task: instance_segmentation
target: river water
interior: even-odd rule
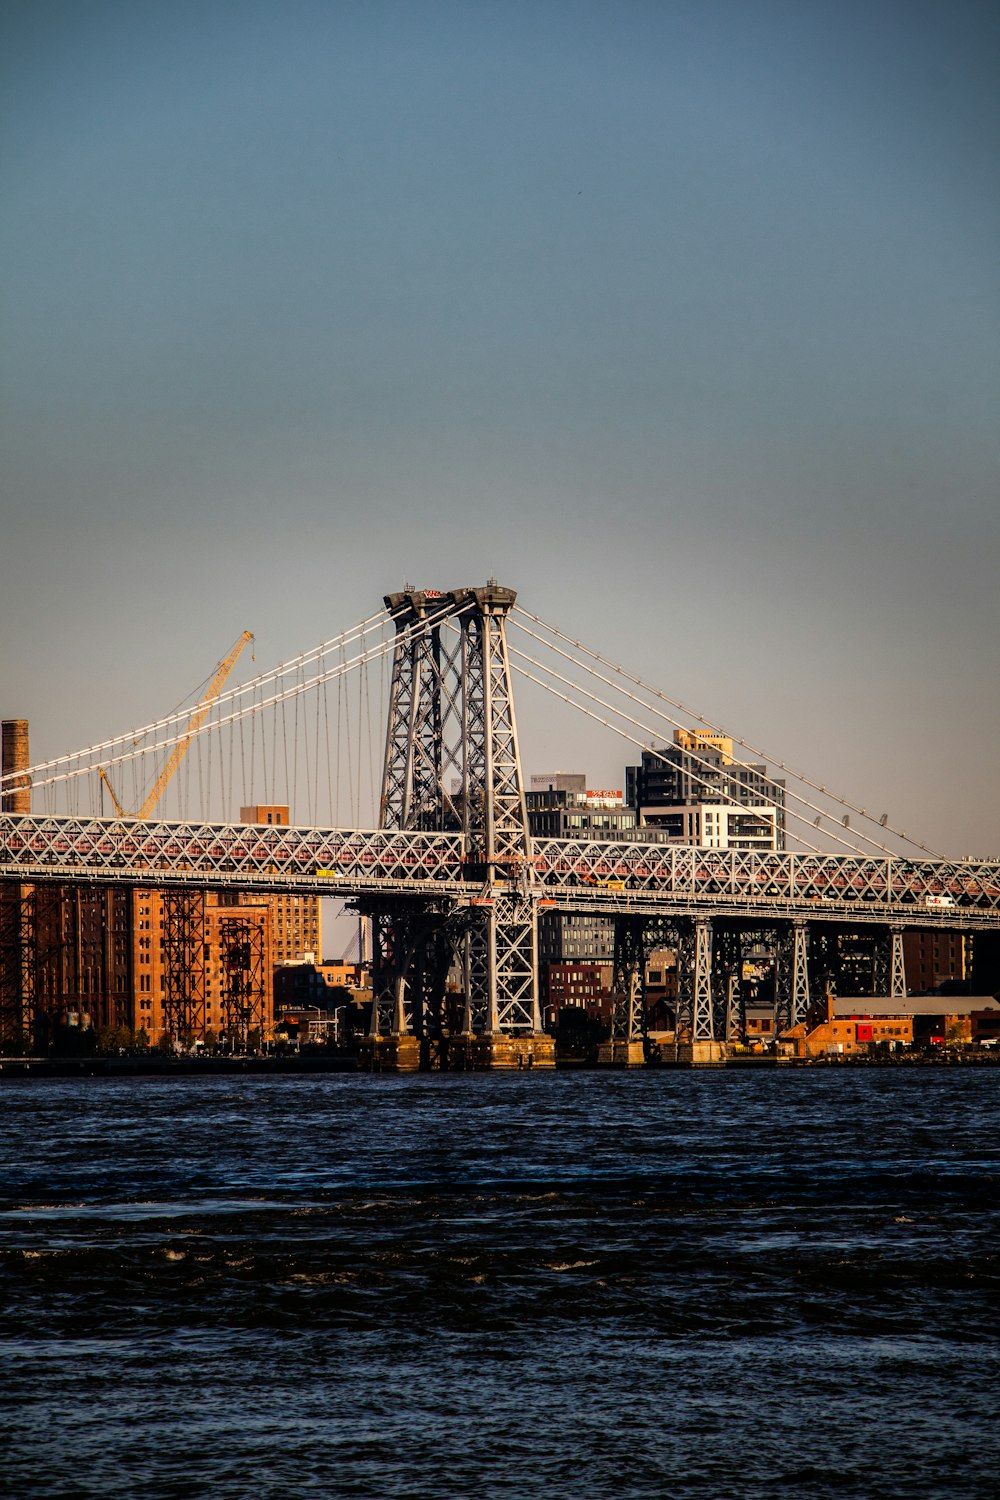
[[[589,1497],[996,1497],[1000,1488],[1000,1076],[995,1069],[857,1069],[392,1077],[351,1076],[5,1080],[0,1088],[0,1329],[5,1437],[0,1488],[13,1496],[271,1497],[324,1496],[585,1500]]]

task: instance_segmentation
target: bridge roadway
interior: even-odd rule
[[[1000,928],[1000,863],[710,850],[657,844],[538,839],[520,869],[504,871],[505,882],[561,910],[738,918],[747,921],[788,918],[971,931]],[[77,882],[236,890],[273,894],[292,892],[342,896],[423,896],[463,904],[489,902],[487,871],[467,858],[460,834],[1,814],[0,819],[0,883]]]

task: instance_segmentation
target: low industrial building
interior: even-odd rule
[[[827,997],[825,1019],[814,1025],[803,1023],[780,1034],[781,1043],[791,1046],[795,1056],[812,1058],[831,1055],[859,1055],[881,1048],[969,1045],[1000,1036],[1000,1003],[992,997],[930,996],[906,997],[854,997]]]

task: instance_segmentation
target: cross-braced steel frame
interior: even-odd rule
[[[676,1035],[678,1041],[699,1043],[715,1040],[715,1024],[712,982],[713,954],[713,927],[710,921],[698,917],[693,921],[679,923],[678,968],[678,997]]]
[[[641,919],[623,919],[616,920],[614,930],[612,989],[614,1004],[612,1020],[612,1039],[616,1041],[633,1042],[646,1039],[647,1031],[647,1019],[645,997],[646,966],[649,948],[645,922]]]
[[[808,924],[803,921],[795,921],[779,930],[775,954],[775,1014],[776,1026],[779,1033],[806,1021],[810,1015],[809,938]]]
[[[740,930],[732,925],[715,923],[712,937],[712,961],[711,984],[714,1038],[718,1040],[737,1041],[739,1023],[738,1006],[742,953]]]
[[[262,1039],[267,1021],[266,1010],[266,939],[263,925],[237,917],[219,918],[219,943],[222,967],[222,1029],[230,1041],[246,1047],[254,1030]]]
[[[162,896],[163,930],[163,1007],[164,1029],[175,1042],[185,1041],[189,1037],[203,1035],[206,1021],[206,978],[205,947],[206,941],[205,894],[203,890],[173,889],[164,891]]]
[[[535,838],[531,859],[531,883],[537,895],[572,903],[572,909],[651,916],[730,915],[751,926],[797,918],[855,928],[890,926],[970,932],[1000,928],[1000,862],[883,859],[698,849],[651,844]],[[14,814],[0,814],[0,880],[18,882],[77,882],[255,891],[358,895],[446,893],[465,900],[477,870],[466,852],[473,840],[464,836],[460,794],[455,794],[455,831],[369,830]]]
[[[391,684],[380,814],[383,831],[460,833],[462,876],[476,887],[461,929],[427,921],[427,907],[414,896],[363,904],[373,921],[376,977],[371,1030],[423,1035],[434,1025],[450,941],[459,937],[467,1022],[473,1032],[494,1035],[536,1033],[541,1029],[537,977],[537,919],[530,878],[532,848],[524,793],[505,626],[516,593],[491,582],[484,588],[448,592],[406,590],[386,597],[397,631]]]
[[[873,993],[885,995],[891,998],[906,998],[906,988],[902,929],[895,927],[889,929],[882,941],[876,941],[873,954]]]

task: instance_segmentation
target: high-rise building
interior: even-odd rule
[[[964,984],[970,979],[971,965],[969,950],[972,941],[966,934],[936,930],[930,931],[907,931],[903,936],[904,966],[908,992],[919,994],[935,990],[946,984]]]
[[[588,788],[584,774],[562,772],[532,776],[526,798],[530,833],[537,838],[663,843],[669,841],[658,829],[637,829],[635,811],[624,804],[621,788]],[[542,1004],[551,1008],[574,1002],[574,986],[609,984],[614,951],[614,917],[600,913],[567,913],[545,910],[538,914],[538,955]]]
[[[654,827],[638,829],[635,809],[625,805],[621,788],[587,789],[585,776],[561,773],[551,777],[531,777],[531,789],[525,797],[530,831],[534,838],[589,839],[606,841],[663,843],[668,840]]]
[[[641,831],[658,829],[668,842],[699,847],[764,851],[785,849],[785,782],[770,777],[764,764],[743,764],[734,760],[732,739],[722,735],[678,730],[672,744],[643,750],[640,764],[626,767],[625,799]]]

